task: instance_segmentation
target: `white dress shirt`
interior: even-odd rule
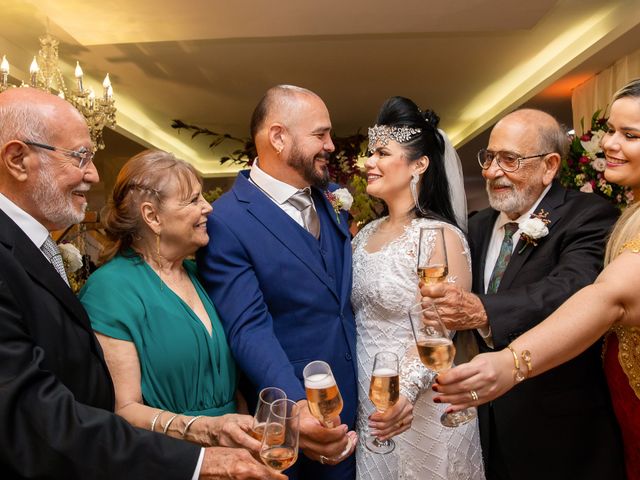
[[[274,178],[259,168],[258,163],[258,158],[251,167],[250,174],[250,181],[266,194],[273,202],[281,208],[284,212],[301,226],[305,228],[301,212],[295,206],[288,202],[289,198],[296,193],[299,189],[286,183]],[[312,207],[315,209],[315,202]],[[311,198],[313,203],[313,196]]]

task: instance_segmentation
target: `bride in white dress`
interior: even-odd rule
[[[369,130],[369,148],[371,155],[365,164],[368,176],[367,193],[384,200],[389,215],[366,225],[353,241],[353,284],[352,303],[356,314],[359,397],[357,428],[360,438],[356,449],[357,479],[366,480],[484,479],[477,420],[456,428],[443,427],[439,422],[446,406],[434,403],[430,385],[435,373],[425,368],[419,360],[407,311],[417,301],[418,283],[416,263],[419,228],[426,226],[443,226],[449,259],[449,279],[469,290],[471,283],[471,270],[469,250],[463,233],[455,225],[465,226],[466,205],[459,160],[448,140],[437,128],[438,118],[433,112],[422,112],[409,98],[393,97],[385,102],[378,116],[377,125]],[[367,397],[375,354],[382,350],[395,352],[401,360],[401,395],[398,403],[383,413],[377,412]],[[371,430],[382,440],[393,437],[397,448],[386,455],[369,452],[364,443]],[[452,196],[448,191],[453,177],[456,181]]]

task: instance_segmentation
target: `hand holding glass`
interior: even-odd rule
[[[420,303],[413,306],[409,311],[409,315],[420,358],[423,364],[428,368],[437,372],[449,369],[452,365],[455,354],[455,348],[447,330],[441,320],[435,305],[431,304],[425,307]],[[455,427],[462,425],[476,418],[477,414],[476,409],[472,407],[461,411],[441,415],[441,422],[444,426]]]
[[[376,407],[379,412],[384,412],[390,407],[396,404],[399,398],[399,373],[398,358],[396,353],[384,351],[378,352],[375,356],[369,392],[369,398]],[[378,440],[375,436],[369,436],[365,443],[367,449],[375,453],[384,454],[392,452],[395,447],[395,442],[390,439],[383,441]]]
[[[336,382],[330,367],[326,362],[320,361],[313,361],[306,366],[303,372],[305,387],[309,409],[312,415],[320,421],[323,426],[331,428],[335,427],[333,421],[338,417],[342,410],[343,406],[343,401]]]
[[[299,434],[300,407],[294,401],[287,399],[280,399],[275,401],[271,404],[270,413],[265,426],[260,453],[261,460],[269,467],[277,471],[282,471],[288,468],[296,462],[298,454]]]
[[[276,387],[266,387],[260,391],[257,405],[253,420],[252,430],[249,432],[252,437],[261,442],[262,441],[266,423],[269,416],[272,403],[277,400],[282,399],[286,399],[286,393],[282,390]]]

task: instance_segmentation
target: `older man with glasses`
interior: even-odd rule
[[[470,218],[469,235],[473,265],[473,293],[468,293],[451,284],[421,287],[424,302],[434,301],[446,325],[453,330],[469,330],[474,334],[477,347],[482,351],[505,348],[517,337],[543,320],[578,289],[594,281],[602,266],[604,240],[617,216],[616,209],[597,196],[564,189],[555,178],[568,146],[567,136],[556,120],[541,110],[522,109],[507,115],[493,127],[487,148],[477,153],[491,207]],[[563,365],[518,386],[502,397],[479,407],[480,432],[487,479],[581,479],[624,478],[619,433],[611,409],[600,357],[601,345],[600,341],[581,355]],[[514,352],[514,382],[520,381],[536,367],[534,358],[524,352],[519,355]],[[470,390],[470,398],[478,401],[478,393]]]

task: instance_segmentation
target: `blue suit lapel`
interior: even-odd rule
[[[317,276],[319,280],[327,286],[335,296],[339,298],[335,288],[335,284],[329,277],[324,267],[318,250],[313,248],[315,239],[292,219],[278,206],[246,178],[248,175],[248,171],[239,174],[233,188],[234,193],[238,201],[246,204],[247,212],[259,222]]]

